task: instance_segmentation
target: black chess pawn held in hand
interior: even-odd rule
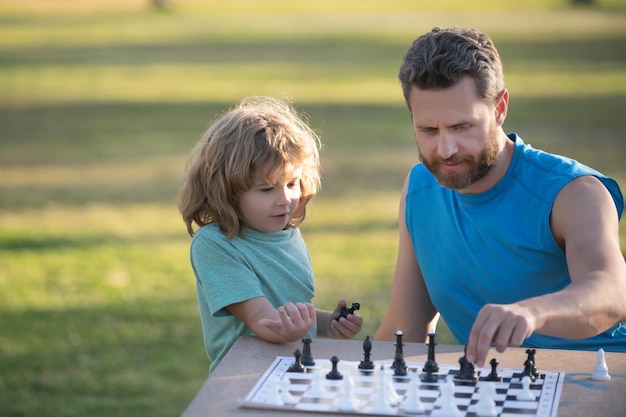
[[[334,319],[338,321],[341,317],[346,318],[348,314],[354,314],[355,311],[360,309],[360,303],[356,302],[352,303],[352,304],[350,308],[344,307],[342,308],[339,316]]]

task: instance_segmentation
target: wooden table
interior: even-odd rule
[[[242,337],[236,342],[220,364],[207,379],[182,416],[187,417],[228,417],[232,416],[253,417],[265,416],[304,417],[311,414],[301,412],[243,409],[239,407],[239,401],[243,399],[277,356],[292,356],[294,351],[302,348],[302,343],[271,344],[254,337]],[[597,360],[597,352],[558,350],[538,350],[535,357],[538,370],[564,371],[566,376],[561,395],[558,413],[558,417],[615,417],[626,416],[626,354],[606,352],[605,356],[611,377],[611,381],[592,381],[590,376]],[[313,358],[328,359],[334,355],[341,359],[359,361],[363,359],[362,340],[348,340],[314,339],[311,348]],[[489,356],[497,358],[500,367],[513,368],[522,368],[527,356],[523,348],[510,348],[501,354],[492,349]],[[456,364],[463,353],[462,345],[436,345],[436,359],[437,363]],[[403,350],[406,362],[426,362],[428,349],[427,344],[405,343]],[[373,342],[372,360],[392,360],[395,353],[395,342]]]

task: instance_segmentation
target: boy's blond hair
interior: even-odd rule
[[[246,226],[242,222],[238,207],[239,195],[251,188],[255,173],[262,173],[267,176],[279,174],[287,179],[294,169],[301,168],[302,174],[300,182],[301,198],[290,220],[289,227],[298,226],[306,217],[306,205],[320,188],[319,138],[315,133],[292,107],[282,101],[268,97],[249,97],[219,118],[205,133],[191,152],[187,164],[187,171],[179,193],[178,205],[189,234],[194,235],[193,222],[200,227],[212,223],[217,223],[222,231],[230,238],[243,234]]]

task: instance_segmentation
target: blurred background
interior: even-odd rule
[[[328,0],[305,1],[97,0],[0,0],[0,416],[179,416],[208,375],[195,292],[195,280],[188,261],[189,240],[175,203],[188,152],[213,120],[247,95],[269,95],[292,101],[322,138],[323,187],[302,227],[315,266],[318,307],[331,309],[340,297],[359,302],[366,323],[359,339],[373,334],[385,311],[395,262],[398,200],[404,177],[417,158],[408,115],[395,74],[403,55],[413,39],[435,26],[470,25],[490,34],[501,53],[511,100],[505,130],[518,133],[533,146],[575,158],[616,178],[625,187],[626,87],[626,2],[622,0],[545,0],[468,2],[459,0],[420,1]],[[444,323],[440,323],[438,343],[453,343]],[[626,235],[622,224],[622,249]]]

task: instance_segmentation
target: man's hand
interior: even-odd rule
[[[533,333],[536,328],[534,317],[528,309],[518,304],[499,305],[493,304],[486,304],[479,312],[470,333],[466,353],[467,359],[479,367],[484,366],[491,344],[495,343],[496,350],[501,353],[508,347],[518,347]]]

